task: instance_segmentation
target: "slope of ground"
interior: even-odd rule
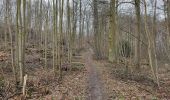
[[[165,100],[169,100],[170,98],[170,96],[168,90],[169,86],[164,86],[166,85],[161,84],[160,88],[154,86],[154,84],[148,80],[144,78],[144,79],[140,77],[136,77],[139,79],[137,79],[138,81],[130,79],[129,80],[127,76],[125,79],[120,76],[117,77],[115,74],[116,74],[117,67],[114,66],[117,66],[104,61],[103,60],[103,64],[101,60],[100,62],[97,61],[95,62],[100,73],[99,77],[100,76],[101,76],[102,84],[104,84],[104,86],[107,97],[108,100],[116,99],[131,100],[160,100],[158,99]],[[147,76],[146,74],[145,78]],[[119,67],[118,69],[120,69]]]
[[[27,63],[27,71],[28,76],[27,85],[26,93],[27,91],[27,100],[35,100],[39,99],[46,100],[116,100],[135,100],[142,99],[140,100],[162,99],[166,100],[170,99],[169,89],[170,85],[169,79],[170,71],[167,69],[160,69],[159,75],[161,84],[160,88],[155,87],[151,81],[144,78],[142,82],[138,76],[138,81],[132,80],[125,76],[122,76],[121,72],[116,72],[122,68],[116,64],[112,64],[105,61],[97,61],[93,59],[93,49],[88,49],[80,54],[79,57],[75,57],[74,62],[82,63],[86,66],[76,66],[78,67],[73,66],[73,70],[63,71],[63,77],[61,82],[58,81],[57,78],[54,78],[53,71],[51,67],[47,69],[43,69],[41,63],[41,59],[39,60],[40,56],[39,52],[35,52],[31,51],[30,56],[27,56],[26,65]],[[12,70],[9,66],[9,64],[6,64],[6,67],[1,69],[1,72],[3,72],[4,78],[0,85],[3,84],[0,88],[0,98],[4,98],[9,97],[13,100],[13,99],[17,100],[21,97],[14,92],[14,81],[12,75]],[[3,52],[0,57],[6,61],[7,59]]]

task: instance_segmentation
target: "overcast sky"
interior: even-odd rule
[[[123,3],[120,7],[119,5],[119,12],[122,13],[127,13],[131,14],[134,13],[135,10],[133,5],[131,4],[126,4],[128,3],[124,4]],[[148,10],[148,14],[152,14],[153,9],[152,8],[153,3],[150,3],[155,0],[146,0],[147,2]],[[166,16],[164,16],[164,11],[159,9],[157,9],[157,18],[162,19]],[[158,8],[162,8],[163,6],[164,5],[162,0],[157,0],[157,6]],[[144,13],[144,5],[141,4],[141,12]],[[129,2],[134,0],[120,0],[120,2],[123,2],[128,1]]]
[[[134,6],[130,4],[122,4],[119,8],[120,13],[126,13],[124,12],[131,14],[129,13],[134,13]],[[147,2],[148,5],[149,3],[148,8],[148,14],[151,14],[152,10],[152,6],[151,1],[155,1],[153,0],[146,0]],[[164,19],[164,12],[161,10],[157,9],[157,17],[162,19],[163,17]],[[157,0],[157,7],[161,8],[162,6],[163,8],[163,1],[161,0]],[[83,3],[84,5],[86,1],[87,2],[92,2],[92,0],[82,0],[84,3]],[[134,0],[119,0],[119,2],[132,1]],[[4,4],[3,3],[3,0],[0,0],[0,5]],[[143,12],[143,8],[144,9],[142,5],[141,4],[141,9]],[[1,10],[3,6],[0,6],[0,10]],[[71,4],[72,2],[71,1],[73,0],[70,0]],[[51,2],[53,1],[51,0],[50,0]],[[44,0],[47,1],[49,0]],[[80,0],[76,0],[78,1]]]

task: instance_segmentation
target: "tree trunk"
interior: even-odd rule
[[[136,62],[135,60],[136,66],[136,70],[140,71],[140,50],[141,44],[140,43],[141,35],[140,37],[141,31],[141,22],[140,9],[140,0],[135,0],[135,5],[136,13],[137,25],[137,29],[136,38],[137,36],[136,45],[135,54],[135,58]]]
[[[71,22],[70,18],[71,20],[70,16],[71,18],[70,11],[70,2],[71,1],[67,0],[67,33],[68,41],[67,39],[68,45],[68,60],[69,64],[71,64],[72,52],[71,45],[72,47],[71,34],[71,24],[70,20]]]
[[[157,60],[155,55],[156,55],[155,49],[154,46],[155,46],[154,43],[154,36],[151,36],[155,34],[151,34],[149,31],[147,23],[148,21],[147,15],[147,11],[146,0],[144,0],[145,12],[145,18],[144,16],[145,24],[145,31],[147,36],[148,44],[148,48],[149,62],[151,68],[154,78],[158,85],[159,86],[158,74],[157,69]]]
[[[80,16],[79,21],[79,49],[83,48],[82,47],[82,0],[79,1],[80,5],[79,3],[80,8],[78,9],[80,9],[79,12]]]
[[[98,20],[99,22],[98,17],[98,0],[94,0],[93,3],[93,8],[94,6],[93,10],[93,14],[94,18],[93,21],[94,35],[94,45],[95,43],[94,48],[96,59],[101,59],[101,54],[99,41],[101,41],[99,37],[100,37],[99,34],[100,36],[99,31],[99,25]]]
[[[169,32],[168,36],[169,34],[168,39],[168,45],[169,43],[168,47],[170,51],[170,1],[168,0],[167,1],[167,18],[168,22],[167,20],[168,26],[168,34]]]
[[[115,18],[116,12],[116,6],[115,8],[116,1],[115,0],[111,0],[110,7],[110,27],[109,31],[110,29],[109,36],[109,57],[108,57],[110,62],[112,62],[116,60],[115,58],[116,48],[116,16]]]
[[[55,57],[56,43],[55,45],[56,41],[56,19],[57,21],[56,14],[56,0],[53,0],[53,38],[52,36],[53,40],[53,53],[52,51],[53,55],[52,58],[53,56],[53,70],[56,77],[56,69],[55,64],[56,60],[55,62]]]

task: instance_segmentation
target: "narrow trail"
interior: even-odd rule
[[[88,74],[87,84],[87,88],[88,92],[87,90],[88,93],[87,100],[104,100],[103,93],[102,87],[103,89],[103,87],[100,80],[98,74],[99,76],[99,74],[93,59],[92,57],[93,53],[93,51],[94,50],[90,49],[86,52],[85,52],[83,56],[85,60],[85,66],[87,70]]]

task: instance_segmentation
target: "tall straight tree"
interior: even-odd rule
[[[44,47],[45,55],[44,53],[45,59],[45,68],[47,68],[47,50],[48,48],[47,43],[48,39],[47,36],[49,35],[47,35],[49,32],[49,10],[50,6],[49,8],[50,5],[49,0],[48,1],[48,5],[46,11],[46,17],[45,21],[46,20],[45,25],[46,27],[45,28],[44,41],[45,39]]]
[[[24,0],[22,1],[22,5],[23,11],[22,9],[23,19],[23,26],[22,39],[22,68],[20,68],[20,77],[21,83],[23,83],[25,71],[25,41],[26,43],[25,38],[27,31],[27,26],[26,13],[26,0]]]
[[[140,68],[140,45],[141,47],[140,43],[141,35],[140,36],[141,32],[141,16],[140,12],[141,14],[140,7],[140,0],[135,0],[135,10],[136,12],[137,26],[136,38],[137,37],[135,48],[136,46],[135,51],[135,58],[136,62],[135,60],[136,66],[136,68],[139,72]]]
[[[29,39],[30,34],[31,36],[30,32],[32,23],[32,0],[29,0],[27,6],[27,25],[29,32],[26,34],[27,38],[27,42]]]
[[[168,23],[167,21],[168,25],[168,33],[169,31],[168,43],[169,45],[168,45],[170,49],[170,2],[169,0],[167,0],[167,15]]]
[[[110,22],[109,37],[109,57],[108,58],[110,62],[114,62],[112,61],[116,60],[115,58],[116,54],[115,56],[116,51],[115,53],[116,49],[116,16],[115,18],[116,14],[116,6],[115,8],[116,1],[115,0],[111,0],[110,5]]]
[[[63,36],[63,17],[64,5],[64,1],[66,0],[59,0],[59,15],[60,13],[59,18],[59,32],[57,38],[58,36],[58,42],[59,40],[58,45],[58,58],[57,56],[58,61],[59,75],[59,79],[63,78],[62,77],[62,72],[61,68],[63,60],[62,62],[62,59],[64,54],[63,53],[63,41],[64,43]]]
[[[70,13],[71,15],[70,10],[70,2],[71,1],[67,0],[67,35],[68,41],[67,39],[68,45],[68,62],[71,63],[72,49],[71,48],[72,44],[71,37],[71,17]]]
[[[11,14],[11,1],[10,0],[6,0],[6,9],[7,13],[6,11],[7,17],[7,23],[8,31],[10,36],[11,48],[11,63],[13,70],[15,82],[17,79],[16,72],[16,68],[14,60],[15,59],[14,56],[14,49],[13,44],[14,46],[13,38],[12,34],[11,25],[12,18],[10,14]]]
[[[82,41],[82,0],[80,0],[79,3],[79,49],[81,49]]]
[[[95,47],[94,45],[95,55],[97,59],[101,59],[100,45],[99,43],[100,39],[98,38],[99,36],[99,29],[98,16],[98,0],[93,0],[93,18],[94,16],[93,22],[94,36],[94,41]]]
[[[57,73],[57,67],[59,67],[59,57],[58,56],[60,52],[59,51],[59,43],[58,45],[59,41],[59,35],[60,33],[58,31],[58,13],[59,15],[58,5],[58,3],[59,5],[58,0],[56,0],[56,31],[55,29],[56,33],[56,37],[55,35],[56,40],[56,44],[55,42],[56,48],[56,64],[57,62],[56,66],[55,73]]]
[[[8,7],[8,1],[7,0],[3,0],[3,4],[7,7],[5,7],[5,11],[4,18],[5,24],[7,24],[7,19],[8,15],[7,17]],[[7,40],[8,36],[7,32],[8,34],[7,29],[7,25],[5,25],[5,29],[4,36],[5,47],[7,47],[7,43],[8,41]]]
[[[157,0],[154,0],[154,4],[153,2],[154,6],[153,11],[153,24],[152,33],[154,37],[154,41],[153,39],[155,47],[156,46],[156,42],[155,44],[156,40],[157,28],[156,30],[157,24],[156,26],[157,22],[156,24],[156,19],[157,5]]]
[[[25,61],[24,62],[25,56],[25,41],[26,25],[26,2],[25,0],[21,1],[23,0],[17,0],[17,17],[16,15],[17,21],[17,37],[18,35],[17,40],[18,38],[17,42],[18,41],[17,45],[18,43],[18,54],[17,52],[18,56],[18,64],[19,70],[20,74],[19,72],[20,78],[20,83],[22,86],[23,80],[23,79],[25,71],[24,63]],[[22,4],[22,8],[21,6]]]
[[[73,23],[72,28],[72,35],[71,36],[72,40],[71,38],[72,44],[72,52],[74,53],[75,52],[76,44],[75,45],[76,41],[75,42],[76,38],[77,26],[76,28],[77,24],[77,14],[78,14],[77,10],[78,6],[77,8],[78,4],[78,3],[74,1],[76,0],[71,1],[73,2],[72,5],[73,3],[72,7],[73,5],[72,18],[72,25]]]
[[[34,23],[35,33],[33,37],[34,37],[34,40],[38,40],[38,36],[39,32],[38,33],[39,20],[40,20],[38,15],[39,13],[39,1],[41,0],[37,0],[36,2],[35,0],[35,6],[37,7],[34,7]],[[40,36],[40,35],[39,34],[39,36]]]
[[[55,49],[56,45],[55,42],[56,44],[56,19],[57,21],[56,14],[56,0],[53,0],[53,69],[56,76],[55,60],[55,51],[56,47]]]
[[[16,66],[17,66],[15,70],[17,71],[15,71],[16,81],[16,86],[18,86],[19,80],[18,76],[19,78],[19,73],[18,75],[19,71],[19,37],[20,33],[19,26],[19,20],[20,6],[20,2],[22,1],[18,0],[17,1],[17,6],[16,19],[16,45],[17,45],[15,49],[16,49],[16,52],[15,53],[17,57],[16,62]]]
[[[166,44],[165,44],[168,51],[170,50],[170,1],[168,0],[162,0],[164,4],[164,10],[165,22],[166,28],[168,33],[165,38],[166,38]],[[169,56],[170,56],[170,55],[166,55]]]
[[[40,47],[42,44],[43,39],[42,28],[42,22],[43,18],[42,20],[43,16],[42,17],[43,11],[42,13],[43,9],[43,0],[40,0],[40,7],[39,20],[39,26],[40,40]]]
[[[58,0],[53,0],[53,68],[55,76],[57,75],[57,68],[59,68],[60,64],[60,46],[59,41],[60,43],[60,38],[59,34],[60,34],[58,31]]]

